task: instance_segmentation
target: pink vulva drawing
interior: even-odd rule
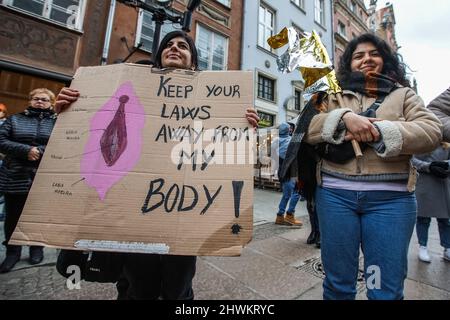
[[[118,182],[122,179],[132,170],[139,160],[142,152],[143,136],[142,132],[145,124],[145,112],[136,95],[131,82],[127,82],[120,86],[111,99],[96,112],[90,123],[90,135],[81,160],[80,172],[87,185],[96,189],[100,199],[104,200],[108,191]]]

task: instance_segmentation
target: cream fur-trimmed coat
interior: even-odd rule
[[[383,154],[379,154],[370,147],[364,150],[362,159],[357,160],[356,158],[344,164],[338,164],[325,160],[318,162],[318,183],[321,184],[320,173],[322,168],[328,171],[352,176],[363,175],[398,174],[409,174],[408,191],[414,191],[416,180],[416,170],[410,165],[410,160],[413,154],[420,154],[430,152],[436,148],[442,139],[442,124],[432,112],[425,108],[423,100],[410,88],[401,87],[390,93],[376,111],[376,116],[384,121],[375,122],[381,133],[386,149]],[[313,145],[323,142],[338,144],[344,142],[345,130],[337,135],[337,127],[342,117],[346,112],[351,111],[358,113],[365,111],[375,102],[375,98],[371,98],[345,89],[342,94],[345,106],[339,106],[335,95],[330,95],[326,103],[327,111],[314,116],[310,124],[306,138],[306,142]]]

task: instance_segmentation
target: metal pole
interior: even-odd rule
[[[258,169],[259,187],[261,189],[263,189],[262,182],[261,166],[262,166],[260,159],[260,137],[259,130],[257,130],[257,157]]]
[[[110,44],[111,38],[114,19],[114,16],[116,8],[116,0],[111,0],[109,13],[108,17],[107,28],[105,37],[101,62],[102,65],[106,65],[109,53]]]
[[[155,27],[153,39],[152,50],[152,59],[154,65],[156,62],[156,54],[158,50],[159,46],[161,29],[165,19],[165,17],[157,12],[156,11],[153,15],[153,21],[155,21]]]

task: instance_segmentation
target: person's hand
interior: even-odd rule
[[[28,160],[33,161],[38,161],[41,155],[37,147],[32,147],[28,154]]]
[[[429,167],[430,173],[439,178],[444,179],[448,177],[450,173],[449,169],[449,165],[448,162],[444,161],[435,161],[431,163]]]
[[[359,142],[375,142],[380,140],[380,134],[378,130],[373,124],[373,122],[380,121],[382,119],[374,118],[370,118],[358,115],[352,112],[347,112],[342,118],[345,124],[347,131],[345,138],[346,141],[355,140]]]
[[[260,120],[260,119],[257,114],[256,110],[252,108],[250,108],[246,110],[246,114],[245,115],[247,120],[252,127],[256,128],[258,127],[258,123]]]
[[[449,168],[449,163],[446,161],[432,161],[430,165],[436,166],[441,168],[445,170],[448,170]]]
[[[78,90],[64,87],[59,93],[56,98],[55,106],[54,108],[56,113],[59,113],[65,111],[73,102],[77,101],[80,94],[79,94]]]

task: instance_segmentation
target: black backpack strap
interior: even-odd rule
[[[371,118],[376,118],[376,112],[379,107],[380,107],[387,95],[381,95],[383,96],[379,96],[376,100],[366,111],[359,113],[359,115]]]
[[[397,89],[398,89],[398,86],[394,86],[390,91],[389,93],[379,95],[375,102],[364,112],[360,114],[363,115],[364,115],[367,113],[369,117],[376,117],[376,111],[381,105],[384,101],[387,96],[392,92]]]

